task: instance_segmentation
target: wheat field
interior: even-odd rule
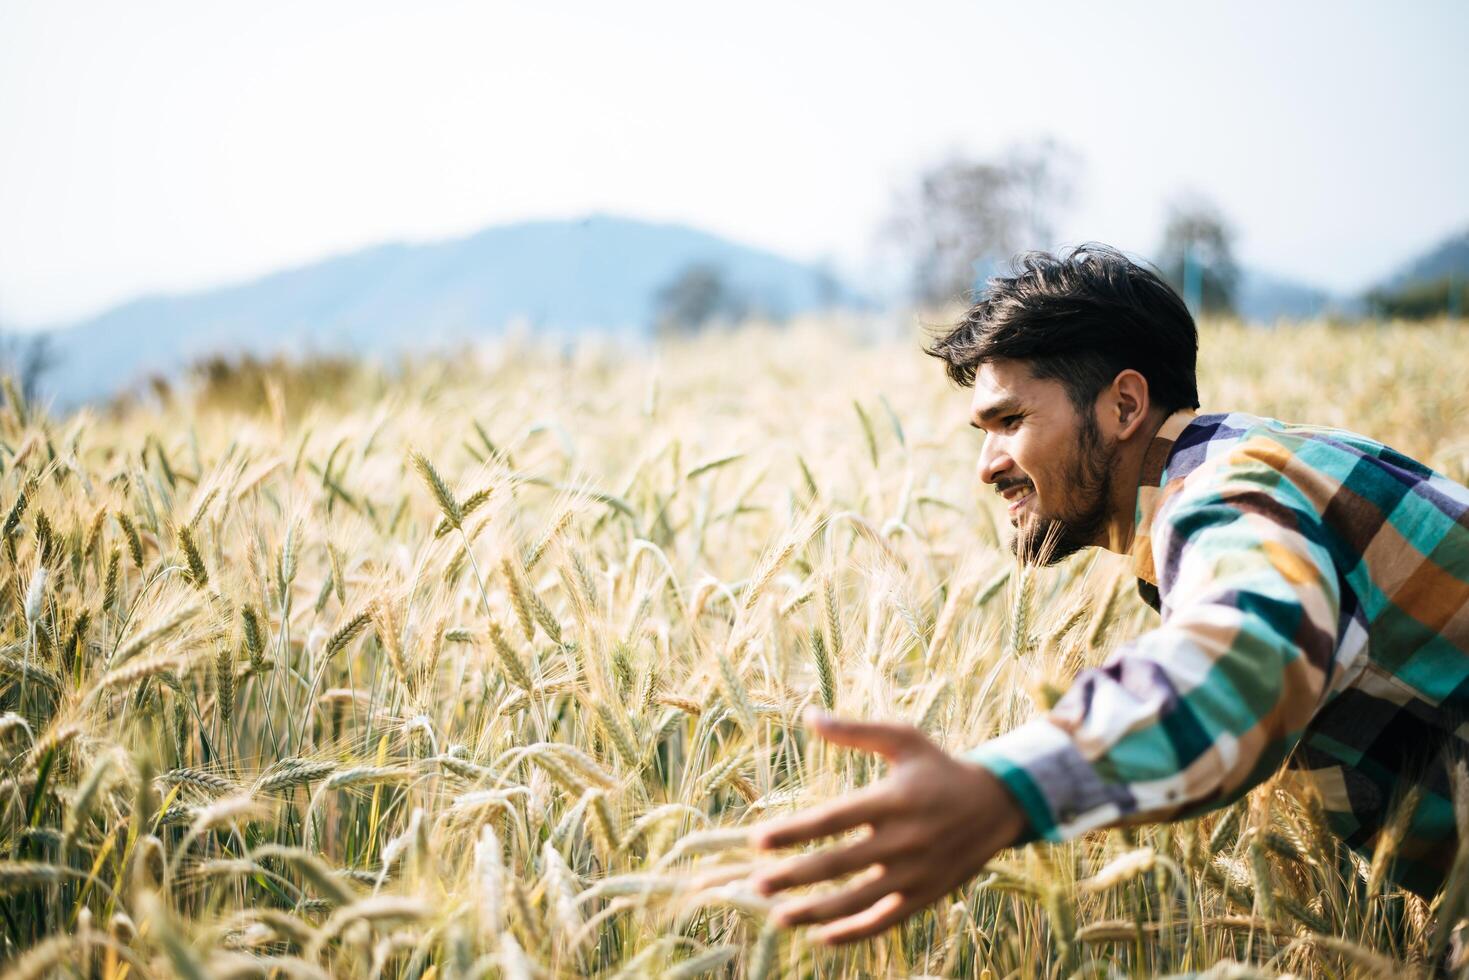
[[[0,645],[0,956],[5,976],[726,977],[1427,974],[1462,912],[1464,881],[1434,907],[1385,883],[1393,841],[1360,858],[1333,843],[1314,800],[1277,778],[1234,807],[1185,822],[1006,851],[971,885],[882,938],[834,949],[764,924],[769,904],[742,883],[752,860],[740,828],[880,777],[874,759],[809,740],[798,719],[806,705],[917,724],[948,750],[963,750],[1044,710],[1078,671],[1157,619],[1136,597],[1122,557],[1088,551],[1050,569],[1016,567],[999,501],[975,476],[980,435],[967,426],[968,393],[950,387],[913,330],[814,320],[784,329],[756,325],[637,352],[593,344],[550,350],[516,338],[480,352],[379,366],[346,361],[222,364],[130,403],[53,417],[6,386],[0,417]],[[1452,325],[1306,325],[1267,331],[1217,323],[1202,330],[1202,406],[1356,428],[1465,481],[1469,476],[1469,396],[1456,369],[1469,361],[1469,333]]]

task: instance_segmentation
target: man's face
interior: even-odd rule
[[[1100,544],[1109,515],[1116,444],[1104,445],[1093,412],[1078,413],[1059,381],[1034,379],[1025,361],[1001,360],[982,365],[976,373],[970,423],[985,433],[979,461],[979,478],[1007,500],[1010,522],[1018,531],[1009,543],[1012,553],[1032,564],[1054,564],[1084,547]],[[1045,541],[1054,542],[1054,547],[1043,547]]]

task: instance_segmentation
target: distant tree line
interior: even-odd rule
[[[663,336],[693,333],[719,323],[734,324],[752,316],[779,316],[778,311],[765,303],[748,287],[733,280],[720,265],[704,262],[694,262],[685,266],[657,291],[653,298],[653,325],[656,334]],[[844,294],[840,281],[824,263],[815,269],[812,285],[818,306],[829,307],[842,301]]]
[[[696,332],[716,322],[738,322],[750,314],[753,306],[752,298],[743,290],[733,284],[719,266],[707,263],[693,263],[685,267],[657,292],[654,298],[654,329],[660,336],[668,336]]]
[[[932,308],[974,299],[984,288],[986,280],[1024,250],[1052,248],[1056,223],[1074,197],[1080,167],[1077,154],[1052,139],[1014,144],[987,158],[952,153],[922,170],[897,193],[879,232],[882,243],[895,247],[898,261],[909,270],[908,295],[913,302]],[[1240,311],[1242,271],[1235,255],[1236,230],[1217,205],[1202,193],[1184,192],[1166,202],[1160,239],[1153,253],[1154,268],[1182,297],[1195,316],[1234,316]],[[754,312],[751,298],[713,266],[696,264],[683,269],[655,298],[657,328],[662,335],[698,331],[713,323],[739,321]],[[1377,316],[1407,319],[1462,315],[1469,307],[1469,275],[1450,276],[1369,291],[1362,299],[1368,311]]]
[[[910,253],[913,270],[912,295],[919,303],[934,306],[968,298],[982,290],[987,275],[1021,250],[1049,248],[1057,218],[1072,199],[1079,165],[1076,154],[1051,139],[1014,145],[989,160],[952,156],[921,172],[912,186],[899,195],[887,224],[888,234]],[[1217,207],[1200,194],[1177,197],[1168,206],[1157,261],[1158,271],[1182,294],[1195,314],[1232,314],[1235,310],[1240,274],[1234,255],[1234,232]]]
[[[1373,315],[1390,319],[1427,319],[1441,316],[1460,317],[1469,307],[1469,279],[1451,274],[1433,280],[1414,282],[1393,289],[1381,288],[1370,290],[1365,297],[1368,309]]]

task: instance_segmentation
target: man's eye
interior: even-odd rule
[[[1021,419],[1021,415],[1011,415],[1003,418],[1001,423],[1007,428],[1011,428],[1018,424]]]

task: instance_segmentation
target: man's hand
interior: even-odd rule
[[[763,895],[863,872],[843,889],[786,900],[771,915],[779,926],[833,922],[817,936],[823,943],[843,943],[875,935],[928,906],[975,876],[994,854],[1020,838],[1026,818],[1006,788],[988,770],[947,755],[914,726],[860,722],[835,718],[810,710],[806,725],[828,742],[880,754],[891,763],[888,775],[874,784],[806,812],[752,827],[751,843],[766,851],[819,839],[866,825],[871,832],[854,842],[768,863],[750,876],[751,885]]]

